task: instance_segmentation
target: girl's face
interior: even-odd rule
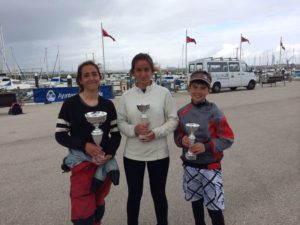
[[[133,73],[135,77],[136,81],[136,86],[143,89],[147,87],[147,86],[151,84],[152,74],[153,72],[149,63],[147,60],[139,60],[135,63]]]
[[[207,85],[199,83],[191,83],[189,87],[189,90],[192,100],[193,103],[196,104],[203,102],[204,102],[206,97],[209,93],[209,87]]]
[[[100,75],[94,65],[87,65],[83,67],[81,71],[82,73],[79,83],[83,86],[83,90],[86,91],[98,91],[98,90],[100,83],[101,75]]]

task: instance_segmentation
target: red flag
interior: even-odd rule
[[[242,36],[241,37],[241,42],[248,42],[250,44],[249,40],[245,38]]]
[[[280,46],[284,51],[285,49],[285,47],[283,45],[282,40],[280,40]]]
[[[112,39],[114,41],[116,40],[106,31],[102,28],[102,36],[104,37],[108,37]]]
[[[196,40],[193,38],[188,37],[190,36],[186,36],[186,43],[188,43],[192,42],[196,44]]]

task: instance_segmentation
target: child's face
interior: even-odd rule
[[[141,88],[144,88],[149,85],[152,78],[152,72],[153,72],[151,67],[148,61],[144,60],[141,60],[137,61],[134,67],[134,68],[133,72],[135,77],[137,86]]]
[[[79,82],[83,87],[84,90],[88,90],[92,91],[96,90],[97,91],[100,84],[101,75],[100,75],[94,65],[87,65],[83,67],[82,66],[82,71],[81,69],[82,75],[79,81]]]
[[[209,87],[207,85],[199,83],[191,83],[189,87],[189,90],[193,103],[197,104],[203,102],[208,94],[209,94]]]

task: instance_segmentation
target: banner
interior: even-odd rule
[[[56,88],[37,88],[33,89],[33,95],[34,103],[46,103],[57,102],[61,102],[70,97],[79,93],[79,87],[58,87]],[[107,99],[113,99],[112,86],[108,85],[106,86],[100,86],[99,95]]]

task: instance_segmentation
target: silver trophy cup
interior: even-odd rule
[[[138,104],[137,107],[138,109],[141,113],[141,123],[148,123],[149,121],[146,113],[150,108],[150,104]],[[139,135],[139,139],[143,140],[144,139],[144,135]]]
[[[199,124],[195,123],[189,123],[185,124],[185,125],[189,133],[189,136],[188,136],[190,144],[194,144],[195,142],[196,137],[195,137],[194,133],[200,126]],[[189,150],[188,150],[185,155],[186,159],[189,160],[196,160],[196,155]]]
[[[107,113],[102,111],[97,111],[93,112],[89,112],[85,114],[85,117],[89,123],[91,123],[95,128],[92,132],[91,134],[93,138],[95,144],[99,147],[102,140],[103,132],[99,127],[102,123],[104,123],[107,117]]]

